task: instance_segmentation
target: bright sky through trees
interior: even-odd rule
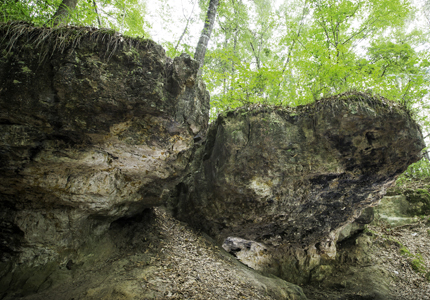
[[[179,1],[154,1],[147,5],[148,15],[151,25],[149,32],[151,34],[151,38],[160,43],[170,42],[174,43],[181,35],[186,25],[186,19],[190,17],[196,22],[190,29],[189,36],[192,38],[188,39],[195,44],[197,43],[201,29],[203,26],[203,22],[199,17],[201,11],[197,0],[181,0]],[[165,26],[164,22],[159,22],[160,19],[168,21],[169,18],[169,26]]]

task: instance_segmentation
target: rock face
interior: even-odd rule
[[[169,193],[181,179],[192,154],[194,143],[204,138],[208,121],[209,95],[201,81],[196,80],[198,63],[185,54],[172,60],[166,57],[162,47],[149,40],[127,39],[110,32],[83,28],[36,29],[25,24],[3,25],[0,29],[2,37],[0,68],[0,238],[1,261],[7,261],[18,254],[20,262],[30,262],[35,265],[42,264],[57,257],[74,251],[89,237],[102,234],[113,220],[138,213],[145,208],[162,204]]]
[[[209,128],[207,144],[198,151],[202,161],[192,167],[192,176],[179,186],[176,215],[180,218],[192,222],[212,235],[221,243],[229,237],[239,238],[264,244],[273,256],[272,262],[281,261],[276,266],[268,264],[264,270],[277,274],[288,280],[300,281],[292,275],[296,265],[304,263],[303,277],[308,278],[308,273],[318,264],[320,259],[333,259],[336,253],[335,242],[342,227],[356,219],[364,208],[375,205],[395,179],[412,163],[420,159],[420,151],[424,146],[420,129],[403,108],[386,100],[359,93],[351,93],[324,100],[311,105],[294,109],[288,108],[258,106],[238,109],[221,115]],[[304,258],[290,261],[291,254]]]
[[[383,197],[379,205],[375,209],[375,223],[378,224],[383,223],[392,227],[406,225],[417,221],[418,217],[413,215],[409,212],[412,206],[406,199],[405,195],[396,195],[394,196],[387,196]]]
[[[255,270],[265,269],[265,265],[271,264],[272,258],[268,252],[267,248],[263,245],[254,241],[245,240],[240,238],[228,237],[224,242],[222,246],[225,250],[240,260],[241,262]]]
[[[364,231],[366,225],[372,223],[370,222],[374,221],[375,215],[374,207],[368,207],[362,211],[360,217],[354,220],[354,222],[350,223],[345,226],[344,226],[338,231],[337,236],[337,243],[342,242],[342,241],[351,237],[358,232],[363,231]]]
[[[253,268],[296,282],[320,281],[330,275],[331,267],[323,261],[335,258],[337,241],[360,229],[362,225],[348,226],[367,207],[375,205],[400,173],[419,158],[424,145],[419,128],[404,108],[380,98],[358,93],[346,94],[298,108],[257,106],[239,109],[222,114],[208,129],[209,97],[204,85],[197,77],[198,63],[185,54],[172,60],[166,57],[163,48],[149,40],[129,39],[109,31],[77,28],[38,29],[20,23],[1,26],[0,95],[0,297],[14,299],[38,291],[44,291],[43,295],[30,295],[28,299],[58,299],[69,294],[55,277],[70,279],[69,271],[78,270],[70,289],[77,287],[75,298],[111,298],[121,294],[125,300],[137,297],[143,288],[148,298],[173,297],[168,291],[176,288],[177,297],[188,297],[181,284],[196,285],[208,296],[214,291],[204,288],[198,273],[205,271],[204,259],[213,267],[229,263],[229,280],[237,281],[237,287],[228,287],[235,299],[250,291],[238,281],[235,272],[246,277],[257,298],[305,299],[301,289],[278,278],[264,276],[228,259],[211,259],[226,253],[218,250],[205,251],[202,243],[188,243],[202,237],[171,229],[179,223],[162,213],[157,218],[171,223],[167,228],[161,220],[148,235],[164,236],[169,242],[169,247],[163,247],[164,242],[156,239],[157,246],[146,242],[145,234],[135,234],[142,224],[128,225],[131,216],[138,216],[148,208],[165,204],[179,218],[214,237],[217,243]],[[102,288],[88,274],[98,267],[98,280],[104,282],[106,273],[114,272]],[[130,262],[120,248],[128,243],[137,256]],[[126,265],[132,264],[134,282],[115,285],[118,279],[129,281]],[[154,268],[139,269],[147,251],[153,251],[149,262]],[[154,263],[160,257],[173,260],[168,266]],[[105,265],[106,261],[119,263],[113,270]],[[224,279],[206,274],[205,281]],[[176,283],[175,278],[186,273],[188,277]],[[357,222],[369,222],[363,215]],[[199,258],[181,260],[185,255]],[[162,278],[157,277],[160,269],[165,273]],[[165,290],[148,288],[157,285]],[[178,268],[185,264],[189,269]]]
[[[375,224],[384,224],[392,227],[406,225],[415,222],[419,219],[419,216],[426,216],[430,214],[430,196],[428,187],[419,187],[421,188],[411,189],[409,188],[403,191],[399,190],[393,190],[388,197],[388,195],[383,198],[378,206],[374,208],[375,212]]]

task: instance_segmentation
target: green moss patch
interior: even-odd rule
[[[417,189],[415,190],[406,190],[404,193],[408,202],[409,202],[414,205],[413,206],[409,213],[411,214],[418,215],[429,215],[430,213],[430,194],[428,190],[426,189]]]
[[[404,255],[409,257],[409,263],[414,271],[418,273],[425,273],[427,268],[426,267],[423,257],[420,253],[416,254],[411,253],[409,249],[407,247],[403,246],[399,249],[400,254]]]

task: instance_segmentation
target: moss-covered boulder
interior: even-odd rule
[[[408,189],[403,192],[405,196],[410,205],[410,207],[407,212],[411,215],[418,215],[416,216],[425,215],[430,215],[430,194],[428,189],[424,189],[419,189],[412,190]]]
[[[429,186],[427,180],[414,180],[412,181],[405,181],[397,182],[397,185],[389,189],[378,205],[374,207],[375,217],[374,224],[384,224],[392,227],[406,225],[417,221],[421,217],[430,215],[430,199]]]
[[[220,243],[229,237],[239,238],[264,244],[273,256],[272,263],[267,265],[268,270],[292,281],[307,280],[310,271],[317,265],[319,259],[331,259],[336,255],[335,243],[338,230],[358,217],[363,209],[376,204],[408,165],[420,159],[420,152],[424,145],[419,127],[412,119],[407,110],[400,105],[381,98],[359,93],[348,93],[297,108],[272,107],[259,105],[238,109],[224,113],[209,127],[207,144],[198,151],[202,161],[197,160],[192,168],[192,176],[178,186],[178,199],[174,205],[178,217],[192,223],[217,238]],[[295,261],[289,261],[289,248],[301,258]]]
[[[414,209],[410,202],[409,203],[404,195],[397,195],[393,196],[387,196],[383,197],[378,205],[374,209],[375,215],[374,224],[387,225],[393,227],[400,226],[416,222],[418,218],[415,213],[411,213]]]

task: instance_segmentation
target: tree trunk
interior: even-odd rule
[[[200,76],[201,72],[201,69],[204,64],[204,59],[207,47],[213,27],[217,10],[218,5],[220,0],[210,0],[208,11],[205,19],[205,23],[198,43],[195,51],[194,58],[198,61],[200,65],[198,73]]]
[[[59,7],[58,9],[52,18],[53,24],[55,25],[59,25],[61,24],[66,25],[68,21],[67,19],[70,14],[70,12],[74,10],[77,4],[78,0],[62,0],[62,2]]]
[[[97,5],[95,1],[96,0],[93,0],[93,4],[94,10],[97,16],[97,19],[98,23],[100,29],[101,27],[101,22],[97,7]]]

